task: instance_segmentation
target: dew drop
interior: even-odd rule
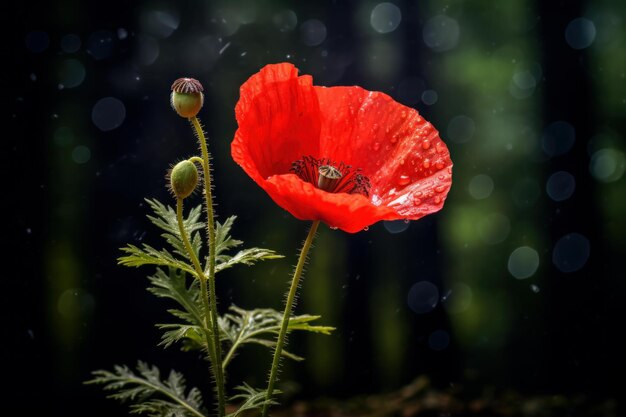
[[[445,189],[446,187],[442,185],[438,185],[440,186],[437,186],[433,189],[438,193],[442,193]]]
[[[398,137],[395,135],[394,135],[390,138],[390,142],[393,144],[394,144],[398,141]]]
[[[339,228],[335,226],[330,226],[330,229],[332,230],[336,230]]]
[[[426,139],[422,142],[421,147],[422,145],[422,149],[426,150],[430,148],[430,141],[427,139]]]
[[[445,152],[445,148],[442,144],[441,142],[436,142],[435,147],[437,153],[443,153]]]
[[[400,160],[400,165],[404,165],[405,164],[405,160],[403,159]]]
[[[406,111],[402,111],[401,114],[401,118],[403,118],[403,119],[407,117],[407,113]]]
[[[413,196],[412,200],[414,205],[417,206],[418,206],[422,203],[421,199],[415,196]]]
[[[445,175],[440,175],[439,174],[438,179],[441,181],[445,180],[446,176],[445,178]]]
[[[410,220],[409,219],[405,219],[403,220],[405,224],[409,224],[410,222]]]
[[[423,195],[424,194],[420,191],[417,191],[415,194],[416,197],[421,198]]]
[[[366,225],[363,229],[363,231],[368,231],[369,229],[368,225],[367,227]]]
[[[439,204],[441,201],[441,197],[439,196],[435,196],[434,198],[434,202],[435,204]]]
[[[444,168],[444,164],[443,161],[439,160],[437,160],[435,165],[436,169],[438,169],[439,170]]]
[[[430,168],[430,161],[429,159],[425,159],[422,164],[424,166],[422,167],[426,169]]]
[[[379,142],[375,142],[373,145],[373,150],[375,151],[379,151],[380,149],[380,144]]]
[[[398,183],[398,185],[403,186],[404,186],[410,183],[410,179],[409,176],[405,175],[401,175],[399,178]]]

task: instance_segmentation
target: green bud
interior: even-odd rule
[[[172,90],[170,101],[172,107],[181,117],[188,118],[196,117],[203,105],[204,98],[203,93],[203,87],[200,82],[192,78],[179,78],[173,83],[171,88]]]
[[[177,198],[184,199],[193,193],[198,183],[198,172],[194,163],[188,160],[184,160],[176,164],[170,172],[170,187],[172,192]]]

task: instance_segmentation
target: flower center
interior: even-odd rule
[[[303,156],[302,158],[293,162],[290,171],[296,174],[303,180],[315,185],[320,189],[328,192],[335,193],[361,194],[365,196],[369,196],[370,183],[368,177],[364,176],[359,168],[353,170],[351,166],[342,162],[337,163],[327,158],[317,159],[311,156]]]

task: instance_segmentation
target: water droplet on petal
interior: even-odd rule
[[[446,187],[442,185],[438,185],[440,186],[437,186],[433,189],[438,193],[442,193],[445,189]]]
[[[394,144],[398,141],[398,139],[397,135],[393,135],[390,139],[390,141],[393,145]]]
[[[435,204],[439,204],[441,201],[441,197],[439,196],[435,196],[434,198],[434,202]]]
[[[368,231],[369,229],[369,227],[367,226],[363,228],[363,231]]]
[[[404,219],[404,223],[407,224],[411,223],[410,222],[410,220],[408,219]]]
[[[429,149],[431,144],[429,143],[431,142],[427,139],[425,139],[422,143],[421,145],[424,150],[425,150]]]
[[[373,145],[373,150],[375,151],[379,151],[380,147],[380,143],[379,142],[375,142]]]
[[[443,161],[439,160],[437,161],[436,161],[435,165],[436,169],[440,170],[444,168],[444,164]]]
[[[332,230],[336,230],[339,228],[335,226],[330,226],[330,229]]]
[[[407,113],[406,111],[402,111],[401,114],[401,118],[403,118],[403,119],[407,117]]]
[[[436,142],[435,146],[437,154],[438,153],[443,153],[445,152],[445,148],[442,144],[441,142]]]
[[[429,159],[425,159],[422,164],[424,166],[422,167],[426,169],[430,168],[430,161]]]
[[[410,177],[406,175],[402,175],[399,177],[398,184],[398,185],[403,186],[404,186],[410,183]]]

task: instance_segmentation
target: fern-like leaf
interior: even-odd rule
[[[275,347],[275,336],[279,333],[282,321],[282,313],[272,309],[262,309],[246,310],[232,305],[229,312],[219,319],[221,337],[230,343],[230,350],[227,355],[224,366],[226,366],[238,348],[245,344],[257,344],[271,348]],[[309,315],[291,316],[288,327],[288,331],[305,331],[329,335],[336,328],[328,326],[311,325],[312,321],[318,320],[321,316]],[[283,349],[283,355],[294,360],[302,360],[302,358]]]
[[[183,272],[171,268],[168,275],[161,269],[157,269],[156,273],[149,277],[151,285],[148,290],[157,297],[171,299],[177,302],[183,309],[169,309],[168,311],[177,318],[182,319],[186,323],[162,324],[156,326],[164,331],[160,345],[167,347],[180,340],[183,344],[183,350],[207,349],[206,343],[205,332],[211,332],[204,325],[198,280],[194,279],[187,285],[187,275]]]
[[[164,249],[160,251],[148,245],[144,244],[141,248],[130,244],[125,247],[120,249],[128,255],[118,258],[118,263],[125,266],[136,267],[146,265],[166,266],[179,269],[187,272],[191,274],[195,274],[193,266],[186,262],[176,259],[171,253]]]
[[[166,232],[161,235],[173,248],[175,253],[191,261],[188,255],[180,233],[175,208],[165,205],[156,200],[145,199],[154,212],[154,216],[148,215],[148,219],[159,228]],[[203,206],[199,205],[191,209],[187,217],[183,219],[183,223],[196,256],[198,256],[202,247],[202,235],[197,232],[205,227],[205,223],[201,222],[200,218]]]
[[[202,398],[199,390],[194,387],[187,392],[184,377],[179,373],[172,370],[166,380],[161,379],[159,369],[155,366],[150,366],[140,361],[137,367],[137,374],[125,366],[114,366],[114,372],[102,370],[95,371],[91,374],[95,377],[85,383],[104,385],[103,390],[108,391],[114,391],[107,397],[115,399],[124,403],[129,402],[132,413],[164,417],[205,417],[206,413],[202,412]]]
[[[277,403],[270,399],[266,401],[266,390],[256,390],[244,382],[244,385],[235,387],[235,389],[240,392],[229,399],[232,401],[243,401],[239,408],[234,412],[226,415],[226,417],[237,417],[242,413],[250,410],[259,409],[265,405],[266,403],[270,405],[276,405]],[[281,393],[277,390],[274,390],[274,393]]]
[[[237,216],[231,216],[222,224],[216,221],[216,264],[215,271],[218,272],[238,264],[252,265],[258,261],[272,259],[278,259],[284,257],[272,250],[259,248],[251,248],[242,250],[232,256],[224,253],[239,246],[244,242],[234,239],[230,235],[230,231]]]

